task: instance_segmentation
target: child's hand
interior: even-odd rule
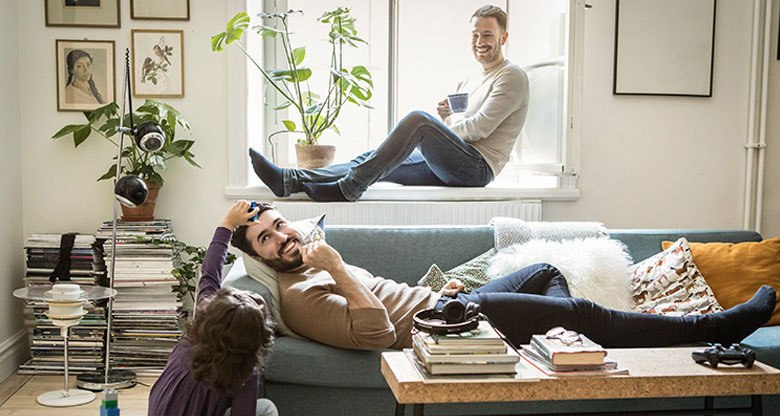
[[[251,204],[250,202],[243,200],[239,200],[230,208],[222,220],[219,225],[232,231],[237,227],[241,225],[248,225],[251,223],[251,219],[259,210],[259,208],[249,211]]]

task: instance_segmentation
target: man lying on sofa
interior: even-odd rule
[[[726,344],[740,341],[770,319],[775,305],[775,290],[768,286],[761,287],[749,301],[725,311],[706,315],[678,317],[622,312],[605,308],[583,299],[569,297],[565,279],[553,266],[545,264],[531,266],[494,281],[470,293],[464,293],[461,283],[451,280],[439,294],[426,287],[413,287],[380,277],[373,276],[369,271],[344,263],[339,253],[323,240],[304,245],[298,234],[275,207],[261,202],[258,220],[250,225],[239,226],[234,232],[230,243],[277,271],[283,319],[294,332],[313,340],[339,348],[368,350],[390,348],[398,349],[411,347],[412,316],[425,308],[442,308],[447,301],[454,299],[466,305],[469,301],[478,304],[482,312],[516,345],[529,342],[531,335],[544,333],[557,325],[582,333],[605,347],[655,347],[697,342],[716,342]]]

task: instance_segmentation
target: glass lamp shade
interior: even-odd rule
[[[145,182],[135,175],[126,175],[118,180],[115,186],[115,197],[120,203],[130,208],[134,208],[143,203],[146,199],[148,192]]]
[[[165,143],[165,137],[164,133],[159,125],[151,121],[145,121],[138,124],[135,129],[134,139],[137,146],[145,152],[150,153],[158,151],[162,149]]]

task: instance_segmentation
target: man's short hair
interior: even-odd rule
[[[481,18],[492,17],[496,19],[500,28],[501,28],[502,32],[506,32],[507,28],[507,14],[500,7],[492,5],[486,5],[481,7],[475,11],[471,18]]]
[[[246,234],[248,229],[248,225],[241,225],[234,230],[231,239],[231,245],[248,254],[254,257],[259,257],[259,254],[254,249],[252,245],[247,239]],[[268,210],[274,210],[277,208],[270,204],[261,202],[256,204],[259,209],[257,216],[259,217],[264,212]]]

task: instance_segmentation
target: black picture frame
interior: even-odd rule
[[[627,28],[631,28],[631,37],[621,30],[621,12],[627,10],[627,15],[637,19],[638,14],[643,19],[650,19],[651,12],[658,12],[657,4],[635,0],[616,0],[613,75],[613,95],[633,95],[707,97],[712,97],[717,9],[717,0],[696,0],[709,7],[693,7],[693,1],[673,3],[683,12],[702,15],[697,21],[703,28],[694,34],[699,38],[687,36],[671,37],[675,32],[663,26],[641,25],[632,25],[629,18],[625,17],[628,21],[623,23]],[[670,50],[687,57],[691,53],[699,58],[685,70],[680,70],[680,60],[671,60],[666,65],[658,60],[651,60],[652,53],[647,53],[646,62],[636,58],[648,51],[662,51],[667,54]],[[709,40],[709,50],[702,49],[696,40]],[[642,74],[637,68],[652,68],[652,76]],[[680,19],[663,19],[661,23],[670,25]],[[637,26],[648,27],[651,33],[638,31]],[[706,74],[706,79],[702,78],[690,79],[693,72],[702,77]],[[634,54],[628,57],[621,56],[621,51],[627,55],[626,50]],[[685,30],[690,30],[690,26],[684,26]],[[663,73],[663,69],[668,69],[669,73]],[[695,19],[681,19],[687,22]],[[621,33],[628,39],[621,39]],[[637,47],[641,43],[647,47]]]

